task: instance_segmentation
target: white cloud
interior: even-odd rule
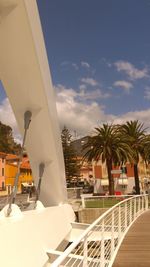
[[[73,63],[71,64],[74,69],[77,70],[79,69],[78,65],[75,63]]]
[[[85,100],[94,100],[107,98],[111,97],[111,94],[107,93],[103,93],[100,89],[92,90],[86,90],[86,88],[83,84],[83,86],[80,86],[80,91],[78,92],[71,88],[65,88],[63,85],[59,84],[55,87],[57,93],[59,93],[59,99],[62,98],[66,97],[66,92],[67,94],[66,102],[67,101],[72,102],[73,99],[76,99],[81,102],[85,102]]]
[[[134,120],[138,120],[142,123],[144,124],[144,128],[145,128],[149,127],[149,131],[150,129],[150,119],[149,121],[150,115],[150,109],[145,109],[147,110],[135,111],[129,112],[124,114],[121,116],[116,116],[116,117],[113,122],[115,124],[121,124],[126,122],[127,121]]]
[[[105,63],[109,68],[113,66],[112,65],[111,62],[107,61],[107,59],[103,57],[102,59],[101,57],[101,62]]]
[[[86,68],[90,68],[90,64],[86,62],[82,61],[81,64],[81,66]]]
[[[123,89],[128,93],[129,93],[130,89],[134,87],[133,86],[132,83],[128,82],[129,81],[120,80],[119,81],[115,81],[113,85],[117,87],[119,87]]]
[[[107,93],[102,93],[100,89],[96,89],[96,90],[89,91],[81,90],[79,94],[77,94],[85,100],[95,100],[105,98],[109,98],[111,95]]]
[[[20,142],[21,140],[21,136],[20,136],[18,128],[15,117],[10,104],[8,98],[5,98],[0,105],[0,121],[4,124],[8,125],[12,128],[14,137],[17,142]]]
[[[150,109],[138,111],[129,112],[122,115],[118,116],[111,114],[105,114],[104,106],[100,105],[93,100],[95,96],[102,95],[96,89],[91,95],[86,92],[76,92],[73,88],[68,89],[61,85],[58,85],[56,88],[57,92],[56,101],[59,120],[61,129],[65,124],[71,131],[75,130],[78,135],[86,135],[93,132],[95,127],[99,126],[103,123],[109,123],[120,124],[125,122],[128,120],[138,120],[144,123],[144,127],[150,127]],[[8,99],[5,99],[0,105],[0,120],[3,123],[11,126],[14,132],[16,140],[20,140],[19,132],[18,130],[16,121],[9,103]],[[92,100],[87,103],[84,98]]]
[[[148,86],[146,86],[145,91],[144,99],[145,98],[149,100],[150,100],[150,87]]]
[[[99,125],[101,121],[106,121],[109,119],[113,120],[115,117],[112,115],[105,115],[104,112],[104,107],[99,105],[94,101],[93,101],[89,103],[85,103],[85,97],[88,99],[97,96],[93,94],[92,97],[84,92],[77,93],[75,90],[71,89],[73,88],[67,89],[60,85],[56,87],[57,93],[57,109],[61,128],[65,125],[71,130],[76,130],[77,134],[84,135],[85,135],[91,132],[95,126]],[[83,97],[84,101],[84,102],[79,101],[77,97]],[[98,91],[97,94],[99,94]]]
[[[65,66],[69,64],[69,62],[68,61],[64,61],[60,63],[60,66]]]
[[[142,69],[137,69],[134,65],[129,62],[125,61],[120,61],[122,60],[115,62],[114,64],[117,69],[119,72],[123,72],[126,73],[131,80],[135,80],[144,78],[149,76],[148,73],[148,71],[146,67]]]
[[[71,66],[76,70],[80,69],[79,68],[77,64],[76,63],[72,63],[68,61],[64,61],[59,65],[62,67],[67,68]]]
[[[85,78],[82,78],[81,81],[83,83],[88,84],[86,85],[97,86],[99,83],[97,81],[92,78],[87,78],[89,77]]]
[[[81,84],[79,87],[80,90],[84,90],[88,87],[84,84]]]
[[[98,125],[103,120],[107,121],[111,117],[112,120],[114,117],[113,115],[108,116],[104,114],[104,107],[97,104],[94,100],[96,98],[108,97],[107,94],[102,94],[100,90],[94,90],[91,92],[87,92],[83,90],[76,92],[73,88],[68,89],[61,85],[58,85],[56,88],[57,94],[56,101],[59,119],[60,125],[62,128],[65,124],[70,130],[76,130],[78,134],[83,135],[88,133],[92,131],[94,127]],[[17,124],[8,99],[6,98],[0,105],[0,119],[3,123],[11,126],[13,130],[16,142],[21,140],[17,126]],[[90,100],[90,103],[87,104],[85,100]]]
[[[108,61],[107,65],[110,69],[112,66],[113,65],[109,62]]]
[[[121,124],[131,120],[138,120],[143,123],[145,127],[150,127],[150,109],[145,110],[128,112],[122,115],[117,116],[112,114],[106,114],[104,111],[104,107],[93,101],[91,103],[79,102],[76,97],[77,95],[76,91],[72,89],[67,89],[64,87],[57,87],[57,107],[61,128],[65,125],[71,130],[76,130],[77,134],[86,135],[93,132],[94,128],[102,124],[102,123],[106,123]]]

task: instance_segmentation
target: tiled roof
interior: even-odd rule
[[[6,160],[18,160],[20,158],[16,155],[12,154],[6,154]]]
[[[0,152],[0,157],[4,158],[4,156],[5,158],[7,154],[3,152]]]
[[[22,168],[20,169],[26,169],[30,170],[31,169],[30,164],[28,158],[24,159],[24,157],[20,167]]]
[[[10,163],[14,165],[15,165],[16,161],[20,160],[19,159],[19,156],[12,154],[7,154],[6,159],[6,160],[10,165]],[[30,164],[28,157],[24,157],[23,156],[22,161],[20,168],[22,169],[26,169],[30,170],[31,169]]]

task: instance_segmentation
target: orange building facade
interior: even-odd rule
[[[127,163],[123,168],[122,172],[121,170],[121,166],[116,166],[118,167],[113,166],[112,171],[112,175],[114,179],[114,183],[115,189],[116,192],[120,192],[124,194],[132,193],[133,189],[135,185],[134,176],[134,166],[129,163]],[[95,193],[104,193],[108,192],[108,186],[109,184],[107,171],[106,164],[101,162],[101,159],[98,163],[94,162],[92,164],[92,170],[90,173],[92,178],[95,185]],[[140,183],[141,191],[145,192],[145,179],[146,179],[150,180],[150,178],[148,178],[148,176],[150,177],[150,168],[146,169],[145,163],[141,162],[143,161],[141,160],[138,165]],[[84,178],[88,180],[89,180],[88,172],[84,174]],[[120,173],[116,173],[119,172],[120,170]],[[88,170],[88,165],[87,168]]]
[[[8,154],[0,152],[0,190],[3,191],[8,191],[8,187],[11,191],[12,186],[13,188],[15,178],[18,170],[18,166],[19,157],[15,155],[11,154]],[[20,168],[20,173],[18,185],[18,191],[22,190],[21,189],[21,185],[22,183],[26,183],[30,184],[34,182],[33,181],[32,173],[28,157],[26,156],[25,155],[22,159],[21,165]]]
[[[86,152],[85,149],[83,154],[83,145],[87,142],[88,138],[84,137],[73,141],[72,144],[76,152],[78,159],[81,163],[80,178],[86,180],[95,184],[95,188],[96,192],[94,193],[103,192],[101,193],[109,191],[108,190],[108,178],[106,164],[99,160],[99,162],[94,162],[89,163],[85,161],[83,161],[83,157]],[[120,191],[125,194],[132,193],[133,189],[135,185],[134,176],[134,170],[133,165],[132,165],[128,163],[124,166],[124,171],[119,173],[120,166],[116,167],[115,168],[114,166],[112,171],[116,170],[113,175],[115,188],[115,191]],[[144,181],[150,181],[150,166],[146,166],[144,162],[143,162],[141,158],[138,165],[139,176],[140,180],[141,191],[144,191],[145,187],[144,183],[146,182]],[[118,169],[118,174],[117,172]]]
[[[2,152],[0,152],[0,189],[3,190],[5,189],[5,172],[6,158],[6,154]]]

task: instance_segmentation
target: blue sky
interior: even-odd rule
[[[150,126],[149,117],[150,119],[150,36],[149,32],[150,22],[150,0],[126,0],[122,1],[118,0],[50,0],[37,0],[47,51],[51,72],[53,84],[56,91],[56,97],[58,113],[61,127],[65,124],[69,129],[76,131],[78,135],[85,134],[95,126],[99,125],[104,122],[112,122],[117,123],[132,119],[138,119],[143,122],[146,126]],[[5,96],[3,90],[1,89],[0,99],[4,101]]]

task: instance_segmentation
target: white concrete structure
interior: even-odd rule
[[[11,104],[22,135],[24,131],[24,115],[28,110],[32,115],[25,145],[29,156],[36,186],[38,184],[39,178],[39,165],[45,164],[44,174],[42,178],[40,197],[36,207],[33,205],[34,210],[23,212],[13,203],[8,214],[8,204],[0,213],[0,234],[1,238],[0,247],[0,265],[4,267],[45,267],[48,259],[46,252],[49,249],[56,249],[59,245],[64,246],[65,244],[61,242],[66,240],[72,228],[71,223],[75,220],[75,216],[71,206],[65,204],[67,199],[65,180],[65,175],[62,149],[54,96],[46,53],[36,1],[34,0],[0,0],[0,78],[5,89]]]
[[[32,112],[32,117],[28,135],[27,137],[26,146],[30,160],[33,173],[36,184],[39,177],[39,164],[44,163],[46,167],[44,172],[44,176],[41,189],[40,199],[45,206],[62,204],[66,199],[66,191],[65,186],[63,157],[57,116],[55,100],[52,86],[47,57],[42,34],[41,27],[36,2],[35,0],[0,0],[0,77],[12,106],[14,112],[21,132],[23,135],[24,117],[24,113],[28,110]]]
[[[121,240],[125,232],[130,225],[140,213],[147,209],[147,201],[144,195],[133,198],[124,202],[125,217],[121,217],[122,207],[120,203],[100,218],[91,226],[77,226],[72,223],[75,219],[74,213],[70,205],[66,204],[66,189],[65,185],[63,157],[60,138],[55,102],[41,28],[36,2],[35,0],[0,0],[0,77],[9,98],[17,120],[22,136],[24,131],[24,114],[28,111],[32,115],[27,137],[26,144],[35,180],[37,186],[39,177],[42,177],[40,200],[33,206],[33,210],[22,212],[16,204],[11,205],[10,213],[8,213],[8,204],[0,213],[0,266],[5,267],[38,267],[59,266],[65,259],[70,260],[70,254],[79,244],[84,245],[81,255],[75,255],[71,258],[74,267],[74,259],[86,266],[89,260],[87,253],[88,249],[87,242],[99,241],[101,245],[101,254],[100,262],[105,263],[112,262],[116,248],[115,239]],[[78,239],[63,253],[63,250],[69,241],[75,240],[78,235]],[[39,174],[39,166],[45,165],[44,176]],[[59,255],[64,254],[53,263],[52,258]],[[105,240],[107,241],[109,254],[105,254],[106,247]],[[105,255],[111,255],[111,258],[105,260]],[[116,227],[114,223],[117,217]]]

